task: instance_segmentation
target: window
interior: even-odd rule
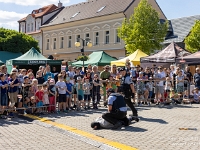
[[[64,47],[64,37],[61,37],[60,40],[60,49],[63,49]]]
[[[118,30],[116,28],[116,30],[115,34],[116,32],[115,39],[116,37],[115,41],[116,43],[120,43],[120,39],[118,35]]]
[[[31,23],[31,31],[33,31],[33,23]]]
[[[78,12],[74,14],[71,18],[73,18],[77,16],[80,12]]]
[[[93,41],[95,41],[94,45],[98,45],[99,43],[99,32],[95,32],[95,40]]]
[[[54,38],[53,41],[53,49],[56,49],[56,38]]]
[[[24,32],[24,25],[21,25],[21,32]]]
[[[86,33],[85,36],[85,38],[89,38],[90,37],[89,33]]]
[[[75,41],[80,42],[80,35],[76,35],[76,37]]]
[[[109,44],[109,31],[106,31],[105,34],[105,44]]]
[[[28,24],[27,27],[27,32],[30,32],[30,24]]]
[[[98,13],[102,11],[106,6],[104,6],[100,8],[97,12]]]
[[[47,45],[46,46],[46,50],[49,50],[49,43],[50,45],[49,41],[50,42],[48,38],[46,43]]]
[[[40,14],[42,11],[42,9],[40,9],[39,12]]]
[[[71,44],[72,40],[71,42],[72,36],[69,36],[68,39],[68,48],[71,48]]]
[[[41,29],[40,28],[40,22],[38,20],[37,25],[37,30]]]

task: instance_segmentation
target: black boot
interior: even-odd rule
[[[115,126],[111,128],[114,130],[120,128],[122,125],[122,123],[120,121],[118,122],[114,125]]]

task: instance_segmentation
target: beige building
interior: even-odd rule
[[[119,58],[125,56],[124,42],[117,36],[117,29],[121,24],[125,17],[129,18],[131,14],[133,14],[134,9],[138,4],[141,0],[87,0],[87,1],[74,5],[65,7],[64,9],[47,24],[42,26],[41,28],[43,32],[43,55],[47,56],[52,55],[58,59],[71,60],[73,61],[75,59],[80,55],[81,55],[80,51],[81,47],[75,47],[75,43],[77,40],[77,38],[90,38],[93,45],[91,48],[85,47],[85,54],[88,55],[94,51],[98,51],[102,50],[114,57]],[[159,13],[161,19],[167,19],[158,5],[155,0],[149,0],[149,2]]]
[[[22,32],[27,34],[31,36],[37,41],[38,41],[38,45],[41,51],[42,51],[42,32],[40,28],[41,26],[46,24],[52,17],[61,11],[64,7],[62,5],[59,1],[58,6],[57,6],[53,4],[46,6],[43,7],[38,9],[32,10],[31,14],[30,14],[23,18],[18,21],[19,25],[19,32]]]

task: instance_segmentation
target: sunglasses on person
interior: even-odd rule
[[[106,70],[109,70],[109,68],[106,68]]]
[[[162,68],[158,68],[158,70],[162,70]]]

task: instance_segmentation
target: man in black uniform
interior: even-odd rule
[[[135,95],[135,91],[132,79],[131,78],[127,73],[125,68],[121,68],[120,70],[120,74],[122,75],[120,88],[120,92],[122,92],[124,96],[124,99],[126,103],[130,108],[132,111],[133,118],[135,118],[135,121],[139,121],[138,116],[137,110],[135,109],[134,105],[131,100],[131,96],[134,96]]]
[[[113,89],[109,89],[107,90],[108,100],[108,112],[102,115],[102,118],[106,120],[108,122],[114,125],[112,129],[116,129],[122,126],[122,121],[119,120],[124,120],[122,119],[126,118],[127,113],[127,109],[126,104],[124,100],[124,98],[121,94],[117,93],[115,93]]]

